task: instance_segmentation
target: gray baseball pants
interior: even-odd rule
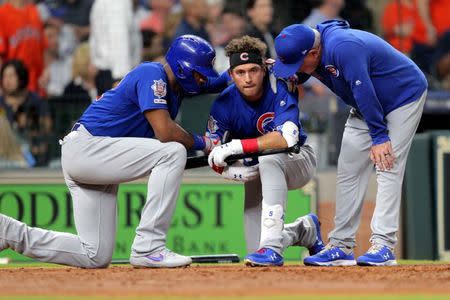
[[[338,161],[337,180],[335,228],[329,235],[330,244],[334,246],[352,248],[356,247],[355,238],[360,222],[363,201],[374,166],[369,157],[372,142],[367,125],[364,121],[357,117],[350,115],[345,126],[340,155]],[[402,185],[408,153],[422,114],[427,93],[426,90],[418,100],[394,110],[386,116],[387,125],[392,146],[397,159],[392,169],[388,171],[376,171],[378,185],[376,199],[376,204],[371,223],[372,235],[370,241],[374,244],[379,244],[394,248],[397,241],[396,233],[398,232]]]
[[[270,248],[281,254],[289,246],[294,244],[309,247],[315,242],[316,229],[307,218],[302,218],[296,225],[288,224],[284,225],[281,234],[275,234],[269,235],[263,242],[261,239],[261,220],[263,203],[270,205],[281,205],[284,214],[286,206],[288,190],[298,189],[306,185],[315,174],[316,170],[316,158],[313,149],[307,145],[303,145],[299,154],[280,154],[264,156],[259,157],[259,167],[260,177],[245,183],[244,223],[246,244],[248,253],[253,253],[258,249],[264,247]]]
[[[167,233],[176,204],[186,160],[186,151],[184,146],[176,142],[162,143],[155,139],[145,138],[117,138],[92,136],[82,125],[78,130],[70,133],[62,140],[62,163],[65,180],[73,200],[73,209],[75,225],[78,235],[52,231],[29,227],[25,224],[11,218],[6,218],[0,228],[0,238],[5,240],[9,247],[18,252],[41,261],[88,268],[105,267],[110,263],[115,245],[118,184],[149,175],[147,199],[143,209],[132,247],[131,256],[142,256],[165,247]]]

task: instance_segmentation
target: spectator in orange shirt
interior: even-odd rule
[[[165,24],[168,16],[170,12],[170,10],[174,4],[174,0],[152,0],[147,2],[151,9],[150,13],[142,20],[140,24],[141,30],[150,30],[158,34],[163,33]]]
[[[418,52],[416,57],[425,57],[430,59],[425,63],[429,64],[429,73],[433,75],[438,81],[436,88],[450,89],[450,19],[447,14],[450,10],[450,1],[446,0],[416,0],[419,13],[424,23],[427,30],[427,38],[425,44],[416,46],[420,50],[427,49],[431,49],[430,53]]]
[[[442,36],[446,32],[450,30],[450,19],[448,15],[450,11],[450,1],[446,0],[417,0],[417,5],[418,11],[424,23],[427,30],[428,44],[430,46],[435,46],[438,38]]]
[[[397,49],[406,54],[409,55],[415,43],[419,43],[422,44],[426,42],[426,30],[413,0],[399,0],[401,1],[394,0],[387,4],[384,10],[382,18],[382,26],[386,40]]]
[[[45,40],[43,33],[43,26],[37,9],[35,5],[26,0],[9,0],[0,6],[0,62],[12,59],[18,59],[24,62],[29,72],[29,83],[28,88],[32,91],[38,91],[38,79],[43,71]]]

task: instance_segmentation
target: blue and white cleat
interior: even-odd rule
[[[341,248],[333,246],[328,244],[323,250],[316,254],[305,258],[303,263],[308,266],[353,266],[357,264],[352,253],[346,254]]]
[[[397,262],[395,257],[391,249],[386,246],[379,244],[374,244],[365,254],[357,258],[357,264],[360,266],[396,266]]]
[[[138,268],[170,268],[185,267],[189,266],[192,262],[191,257],[178,254],[166,248],[160,250],[145,256],[130,256],[130,263],[133,267]]]
[[[284,263],[283,257],[279,254],[273,250],[269,248],[262,248],[260,249],[254,253],[247,255],[244,260],[246,266],[258,267],[259,266],[282,266]]]
[[[317,215],[310,213],[312,214],[308,214],[308,217],[312,220],[314,225],[316,229],[316,240],[314,244],[309,248],[308,248],[310,256],[314,255],[322,251],[325,247],[321,236],[321,232],[320,223],[318,218]]]

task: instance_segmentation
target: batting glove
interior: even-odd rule
[[[242,154],[243,152],[243,147],[241,141],[242,140],[235,139],[228,143],[219,146],[214,148],[209,155],[208,160],[208,162],[211,168],[214,168],[214,166],[219,167],[224,167],[228,165],[225,161],[225,160],[228,156],[236,154]]]
[[[223,170],[222,174],[221,174],[224,179],[236,181],[245,182],[253,180],[259,176],[259,165],[248,166],[244,165],[241,161],[236,161],[233,165],[225,167]]]

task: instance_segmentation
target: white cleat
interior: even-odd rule
[[[148,255],[139,257],[133,256],[130,257],[130,262],[134,267],[139,268],[168,268],[187,267],[192,263],[192,259],[188,256],[184,256],[176,253],[164,247],[162,250],[154,252]]]

